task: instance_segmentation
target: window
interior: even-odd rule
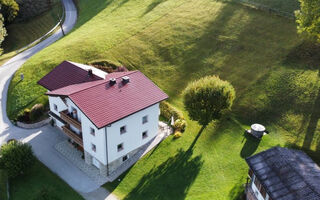
[[[120,126],[120,134],[122,134],[126,133],[126,126],[122,126],[121,128]]]
[[[147,131],[144,131],[142,134],[142,139],[144,139],[148,137]]]
[[[96,145],[95,144],[91,144],[91,147],[92,151],[96,152]]]
[[[54,104],[54,110],[57,111],[58,111],[58,108],[56,104]]]
[[[117,146],[118,153],[119,152],[123,150],[123,143],[122,143],[118,145]]]
[[[95,129],[94,128],[90,128],[90,134],[94,136],[95,136]]]
[[[128,159],[128,155],[126,155],[122,157],[122,160],[123,162],[127,160]]]
[[[147,115],[142,118],[142,123],[144,124],[148,122],[148,116]]]

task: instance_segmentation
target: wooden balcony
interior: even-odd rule
[[[68,127],[68,125],[64,126],[62,126],[62,129],[65,134],[75,142],[81,146],[82,148],[83,146],[83,142],[82,135],[79,135],[73,131]]]
[[[68,110],[64,110],[66,111],[61,111],[60,114],[61,119],[62,119],[67,123],[72,125],[76,128],[80,130],[82,130],[81,127],[81,122],[80,122],[76,119],[73,118],[68,112]]]

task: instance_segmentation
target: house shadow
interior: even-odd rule
[[[262,140],[257,139],[245,132],[243,140],[245,140],[245,144],[243,146],[241,150],[240,155],[242,158],[246,158],[252,155],[257,149],[261,141]]]
[[[144,199],[155,200],[166,199],[171,198],[177,200],[181,200],[185,199],[189,189],[194,181],[198,175],[203,164],[201,157],[201,155],[193,156],[193,148],[201,134],[204,128],[203,126],[199,132],[194,140],[190,146],[187,150],[179,149],[177,153],[172,157],[168,158],[167,160],[157,167],[153,169],[144,175],[140,180],[136,187],[124,198],[125,200],[138,199]]]

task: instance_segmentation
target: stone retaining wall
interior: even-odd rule
[[[19,127],[27,129],[32,129],[39,128],[47,124],[51,121],[51,118],[47,118],[49,119],[46,119],[42,121],[36,123],[30,124],[28,124],[21,122],[18,121],[16,125]]]

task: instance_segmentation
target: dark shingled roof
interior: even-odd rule
[[[246,161],[260,182],[264,187],[269,195],[274,200],[320,200],[320,168],[311,158],[301,151],[278,147],[275,147],[247,158]]]
[[[38,81],[38,84],[44,87],[50,91],[54,90],[71,85],[76,84],[93,81],[100,80],[102,80],[102,78],[94,74],[93,73],[91,77],[88,76],[88,71],[85,70],[77,66],[73,63],[66,61],[64,61],[50,72]]]

